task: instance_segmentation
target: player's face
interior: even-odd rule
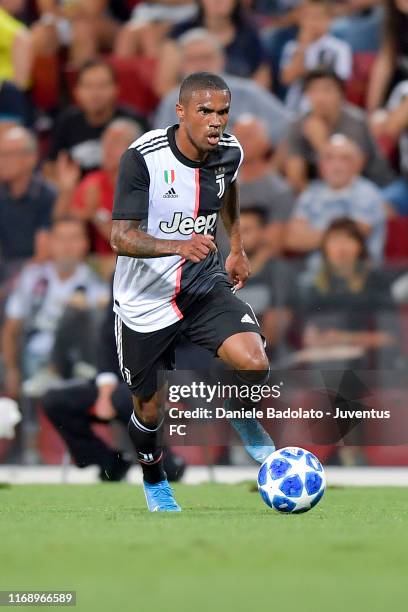
[[[180,124],[186,132],[189,140],[198,151],[202,153],[207,153],[214,149],[218,144],[224,130],[227,124],[230,105],[230,95],[228,91],[220,90],[200,90],[193,92],[187,104],[177,106],[177,113],[180,120]]]

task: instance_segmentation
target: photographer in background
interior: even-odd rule
[[[119,481],[124,478],[132,463],[126,454],[117,449],[110,448],[92,429],[93,423],[109,423],[116,420],[127,427],[132,408],[132,398],[126,383],[124,383],[119,367],[115,339],[115,319],[111,300],[107,306],[103,321],[98,333],[97,354],[98,376],[90,381],[76,381],[68,380],[66,384],[48,391],[42,399],[43,407],[49,419],[64,440],[76,465],[83,468],[93,464],[99,466],[99,476],[102,481]],[[169,448],[164,448],[164,468],[170,481],[180,480],[186,467],[184,461],[172,453]],[[71,335],[69,330],[64,335],[62,327],[56,341],[66,349],[68,337]]]

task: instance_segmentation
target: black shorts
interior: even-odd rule
[[[117,314],[115,323],[117,346],[120,368],[124,379],[133,394],[145,398],[150,397],[157,389],[157,371],[174,369],[175,348],[182,334],[195,344],[208,349],[215,357],[219,348],[227,338],[235,334],[249,331],[261,334],[259,324],[251,307],[232,293],[230,286],[226,283],[219,282],[204,296],[196,301],[184,314],[184,318],[169,326],[156,331],[144,333],[134,331],[125,325]]]

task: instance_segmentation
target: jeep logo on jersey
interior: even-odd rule
[[[159,227],[163,233],[173,233],[178,232],[184,235],[188,235],[194,233],[207,233],[216,225],[217,213],[213,213],[207,216],[203,215],[199,216],[195,219],[192,217],[186,217],[182,218],[182,212],[175,212],[172,220],[170,223],[163,221],[160,222]]]
[[[219,173],[221,174],[216,174],[216,184],[217,182],[219,188],[217,194],[218,198],[222,198],[225,192],[225,174],[223,173]]]
[[[164,170],[164,179],[167,184],[170,185],[175,181],[175,171],[173,170]]]

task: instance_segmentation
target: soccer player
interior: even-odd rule
[[[118,256],[114,281],[114,302],[117,347],[122,374],[133,394],[134,411],[129,424],[129,432],[142,467],[147,505],[150,511],[180,511],[162,466],[162,451],[159,443],[162,420],[158,410],[160,402],[157,380],[157,370],[172,367],[174,347],[182,333],[195,343],[208,349],[234,371],[241,383],[260,384],[268,378],[269,365],[258,323],[251,307],[234,295],[232,289],[240,290],[250,274],[248,261],[242,247],[239,222],[239,206],[236,179],[243,156],[242,149],[235,137],[224,132],[228,119],[231,97],[227,84],[218,75],[202,72],[191,74],[182,81],[176,111],[180,124],[147,133],[133,143],[122,157],[114,203],[111,245]],[[273,442],[257,421],[248,420],[236,425],[248,452],[260,462],[274,450]],[[217,218],[220,212],[230,238],[231,250],[223,269],[214,240]],[[239,408],[255,405],[239,400]],[[229,408],[234,408],[234,400],[230,400]]]

